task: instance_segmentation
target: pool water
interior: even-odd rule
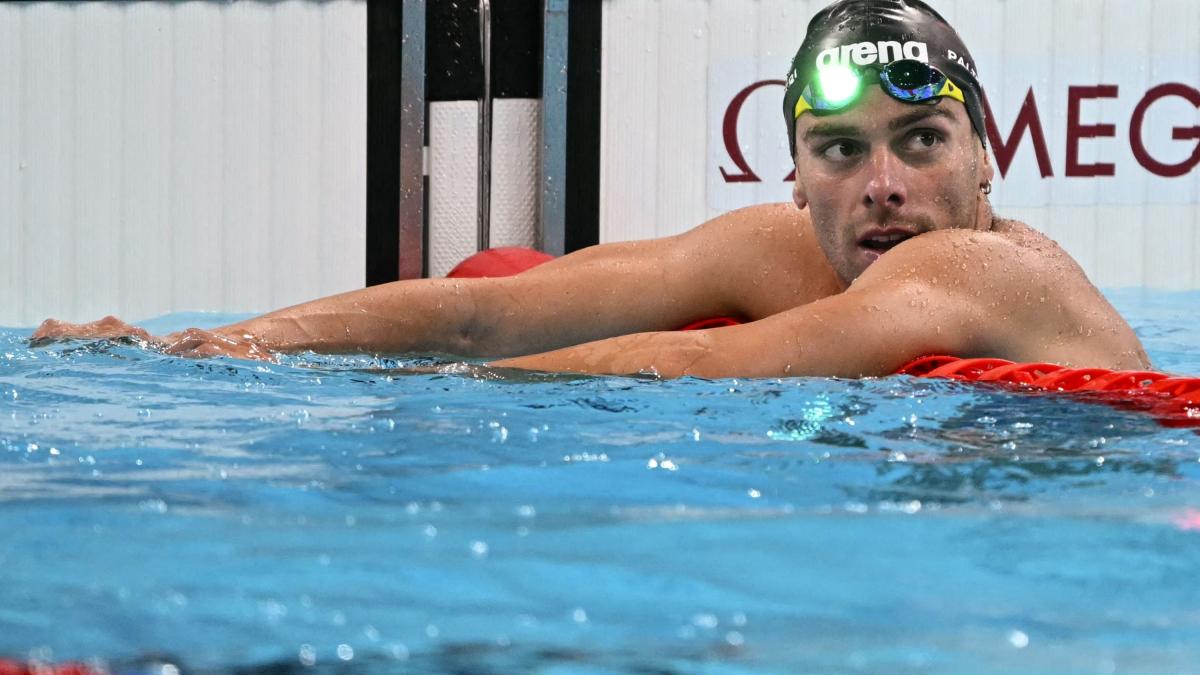
[[[1164,427],[1145,415],[1073,398],[901,377],[854,382],[819,379],[681,381],[537,376],[503,378],[484,372],[405,373],[404,366],[437,364],[435,359],[299,356],[281,364],[173,358],[128,345],[77,343],[30,351],[27,329],[4,329],[0,339],[0,657],[90,661],[117,671],[241,672],[258,666],[278,672],[770,673],[774,672],[1125,673],[1200,672],[1200,437],[1195,429]],[[1158,370],[1200,375],[1200,336],[1193,321],[1200,294],[1129,291],[1108,294],[1140,333]],[[153,331],[221,323],[236,317],[174,315],[148,324]]]

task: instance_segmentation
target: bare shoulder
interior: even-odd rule
[[[790,203],[770,203],[741,208],[718,216],[700,225],[686,234],[691,236],[723,239],[731,237],[742,238],[748,237],[759,240],[789,238],[797,234],[801,236],[811,232],[811,224],[807,211],[803,211]]]
[[[906,241],[884,256],[854,283],[870,285],[908,281],[929,289],[945,302],[959,305],[967,321],[987,329],[979,333],[989,336],[976,356],[994,356],[1022,361],[1044,360],[1058,363],[1115,368],[1143,368],[1149,365],[1145,352],[1132,329],[1088,278],[1076,261],[1054,241],[1020,222],[1002,220],[993,231],[947,230],[927,233]]]
[[[969,295],[997,307],[1003,304],[1013,305],[1032,299],[1039,305],[1048,303],[1062,314],[1070,315],[1073,308],[1107,305],[1099,291],[1091,284],[1082,268],[1057,243],[1023,224],[1008,220],[1003,227],[988,231],[954,229],[929,232],[905,241],[883,256],[856,281],[854,285],[907,280],[940,287],[943,291],[957,295]]]
[[[690,242],[680,250],[696,254],[718,272],[723,292],[734,293],[739,313],[746,319],[761,319],[840,292],[844,289],[817,241],[808,211],[799,209],[793,203],[772,203],[747,207],[724,214],[682,235]]]
[[[1020,287],[1033,282],[1048,282],[1059,284],[1069,281],[1085,284],[1094,290],[1081,267],[1055,242],[1039,232],[1017,221],[1005,221],[994,230],[982,231],[957,229],[929,232],[902,243],[879,260],[856,283],[872,281],[884,275],[893,280],[897,275],[959,280],[970,285],[984,281],[993,285],[1000,280],[1005,287]]]

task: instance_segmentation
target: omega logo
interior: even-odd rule
[[[763,181],[749,166],[741,149],[738,137],[738,121],[746,100],[759,89],[770,86],[785,86],[784,80],[765,80],[751,84],[740,91],[731,101],[727,107],[722,121],[722,134],[725,147],[730,159],[736,167],[736,172],[732,173],[719,166],[720,174],[726,183],[758,183]],[[794,180],[794,170],[783,179],[787,182]]]
[[[1127,137],[1132,154],[1143,169],[1158,177],[1173,178],[1186,176],[1200,166],[1200,126],[1174,127],[1169,130],[1169,137],[1176,141],[1190,141],[1194,143],[1190,157],[1172,165],[1152,156],[1145,143],[1147,114],[1151,107],[1167,98],[1180,98],[1200,110],[1200,90],[1190,85],[1175,82],[1157,85],[1149,89],[1134,108],[1128,124]],[[1115,176],[1117,167],[1111,163],[1081,163],[1080,146],[1086,139],[1113,138],[1117,136],[1116,125],[1109,123],[1084,125],[1079,117],[1083,100],[1120,98],[1119,85],[1068,86],[1064,177],[1080,178]],[[1030,86],[1007,137],[1002,136],[985,95],[984,100],[988,145],[994,154],[1001,177],[1006,177],[1017,152],[1028,133],[1041,178],[1049,178],[1055,176],[1049,148],[1034,92]],[[725,183],[758,183],[763,181],[745,159],[738,137],[738,122],[746,100],[764,87],[784,87],[784,80],[764,80],[750,84],[735,95],[726,108],[722,122],[722,135],[725,148],[735,170],[718,167]],[[794,181],[794,169],[783,180]],[[1153,129],[1159,134],[1166,130]]]

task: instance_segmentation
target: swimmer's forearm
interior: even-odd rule
[[[578,253],[570,268],[566,257],[547,264],[546,268],[511,277],[480,279],[426,279],[395,282],[298,305],[216,330],[232,339],[251,339],[270,351],[291,352],[310,350],[322,352],[408,353],[417,352],[498,358],[543,352],[595,340],[600,336],[624,334],[673,325],[693,317],[685,308],[691,305],[653,287],[644,291],[641,302],[632,302],[608,284],[614,272],[621,272],[612,261],[594,260],[596,251]]]
[[[441,352],[475,356],[480,340],[475,322],[478,318],[470,280],[426,279],[392,283],[333,296],[278,310],[256,318],[219,328],[214,332],[235,338],[252,340],[269,350],[279,352],[296,352],[310,350],[331,353],[367,352],[372,353]]]
[[[624,375],[647,374],[669,379],[687,376],[720,377],[724,374],[715,355],[712,331],[642,333],[612,338],[543,353],[492,362],[490,366],[514,368],[546,372],[563,372],[599,375]]]
[[[974,353],[969,341],[928,325],[931,316],[953,326],[957,315],[921,312],[907,293],[897,294],[890,310],[881,298],[861,291],[818,301],[750,324],[698,331],[637,334],[594,342],[547,353],[493,362],[493,366],[555,372],[621,375],[644,373],[666,378],[689,376],[712,379],[738,377],[830,376],[854,378],[887,375],[914,358],[932,353]]]

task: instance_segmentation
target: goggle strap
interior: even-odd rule
[[[948,97],[958,101],[966,105],[964,92],[953,83],[950,79],[935,68],[924,64],[943,78],[943,85],[931,99],[939,97]],[[815,108],[807,99],[808,89],[806,88],[797,101],[794,110],[793,119],[798,119],[805,112],[811,111],[815,112]]]
[[[947,76],[944,84],[934,97],[949,97],[965,104],[965,98],[962,90],[955,85]]]
[[[794,119],[798,119],[803,113],[813,109],[812,107],[803,95],[797,100],[794,111]]]

